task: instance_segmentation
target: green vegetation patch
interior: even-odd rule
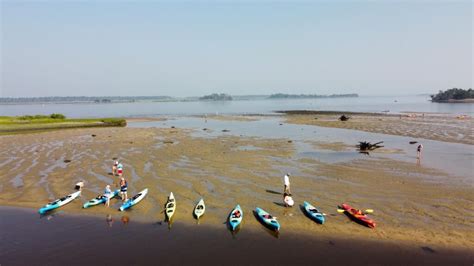
[[[28,115],[12,117],[4,116],[0,117],[0,134],[9,134],[20,133],[58,129],[94,127],[123,127],[127,125],[126,120],[119,118],[108,118],[86,119],[69,119],[62,114],[52,114],[48,116],[44,115]]]

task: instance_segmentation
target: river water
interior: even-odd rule
[[[267,114],[279,110],[324,110],[366,112],[380,112],[389,111],[389,113],[412,112],[423,112],[474,115],[474,104],[464,103],[453,104],[441,103],[431,103],[428,96],[362,96],[357,98],[295,99],[267,100],[247,100],[216,102],[195,101],[191,102],[145,102],[97,104],[90,103],[42,104],[0,105],[0,116],[7,116],[61,113],[73,118],[84,117],[130,117],[172,115],[233,114]]]

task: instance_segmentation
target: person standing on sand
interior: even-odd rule
[[[112,191],[110,187],[110,185],[107,185],[105,189],[105,191],[104,195],[106,198],[106,207],[109,207],[110,205],[110,199],[112,196]]]
[[[417,148],[417,159],[420,160],[422,155],[423,145],[421,144],[419,144]]]
[[[123,174],[123,166],[121,162],[119,162],[117,166],[117,173],[119,177],[120,175],[120,178]]]
[[[117,174],[117,167],[119,163],[118,160],[115,160],[113,165],[112,168],[112,173],[115,177]]]
[[[124,177],[121,177],[120,184],[120,190],[122,201],[126,201],[127,199],[127,192],[128,184]]]
[[[284,193],[288,194],[292,194],[290,192],[290,183],[289,179],[290,175],[288,172],[284,177]]]

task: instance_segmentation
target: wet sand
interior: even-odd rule
[[[70,215],[59,213],[49,219],[31,219],[35,214],[32,210],[0,207],[1,217],[0,228],[17,228],[21,230],[2,230],[0,256],[2,265],[148,265],[152,264],[169,265],[221,265],[225,263],[232,265],[379,265],[472,265],[474,257],[469,250],[435,249],[425,246],[409,246],[370,240],[349,240],[336,236],[305,235],[301,232],[287,231],[280,234],[278,238],[261,228],[249,228],[244,224],[241,231],[234,235],[230,234],[225,225],[211,226],[204,224],[188,224],[175,222],[170,230],[165,223],[135,222],[132,217],[127,224],[121,223],[121,215],[113,212],[112,222],[107,222],[105,218]],[[322,227],[313,223],[311,227]],[[246,216],[247,220],[254,218]]]
[[[227,135],[203,137],[192,136],[194,130],[179,128],[103,128],[99,129],[80,129],[24,135],[0,137],[0,205],[32,208],[36,210],[49,201],[69,193],[78,180],[85,179],[86,185],[81,198],[61,208],[62,212],[82,217],[89,216],[104,217],[111,213],[117,220],[122,214],[116,211],[121,201],[114,199],[110,210],[101,205],[83,211],[81,205],[101,192],[107,183],[117,183],[118,179],[109,174],[112,158],[117,157],[124,162],[124,175],[130,181],[129,196],[146,187],[150,190],[148,196],[138,205],[126,213],[133,222],[139,221],[147,226],[163,220],[163,205],[169,192],[173,191],[177,200],[176,223],[186,228],[196,223],[192,215],[193,206],[200,197],[204,197],[208,209],[200,225],[210,230],[222,228],[228,213],[238,202],[246,213],[244,232],[252,235],[249,241],[250,248],[255,239],[268,236],[257,221],[251,215],[251,210],[258,206],[278,217],[282,227],[282,234],[278,240],[270,238],[281,251],[287,247],[281,239],[295,238],[295,250],[293,260],[306,264],[304,260],[296,260],[296,250],[307,249],[306,257],[315,256],[313,246],[318,247],[318,243],[297,240],[304,234],[316,239],[339,239],[349,244],[342,246],[367,259],[378,258],[375,264],[385,256],[359,250],[355,242],[369,240],[374,242],[367,250],[380,246],[395,246],[415,262],[436,256],[431,251],[445,250],[474,251],[474,197],[472,182],[431,169],[395,160],[367,157],[340,163],[325,163],[318,160],[296,157],[297,146],[288,139],[272,139]],[[288,171],[292,173],[292,190],[297,205],[307,200],[328,214],[326,225],[317,226],[298,209],[281,207],[282,175]],[[347,216],[336,213],[336,205],[346,201],[355,207],[375,209],[373,216],[379,226],[374,231],[353,222]],[[342,143],[321,143],[316,140],[312,145],[317,149],[345,150]],[[166,254],[184,247],[179,239],[170,244]],[[205,248],[209,243],[221,247],[221,239],[210,237],[202,242]],[[229,254],[232,244],[222,244],[222,253]],[[25,222],[38,221],[38,215],[31,215]],[[54,244],[46,250],[64,250]],[[328,259],[328,263],[345,262],[339,257],[333,261]],[[339,251],[339,247],[331,249],[335,257]],[[191,245],[191,252],[200,248]],[[455,256],[464,262],[465,256]],[[242,253],[253,253],[242,248]],[[82,233],[84,227],[77,225]],[[12,234],[20,233],[15,229]],[[383,264],[393,261],[388,259]]]
[[[458,119],[455,115],[435,114],[424,114],[417,113],[398,115],[390,115],[363,113],[354,113],[347,115],[351,117],[348,121],[339,121],[339,117],[345,112],[326,113],[316,111],[312,113],[309,111],[304,114],[300,114],[300,112],[290,113],[286,115],[286,122],[294,124],[314,125],[318,126],[350,129],[384,134],[404,136],[449,142],[474,145],[474,135],[472,131],[474,127],[474,119],[468,117],[464,119]]]

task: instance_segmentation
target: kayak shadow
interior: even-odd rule
[[[273,237],[277,238],[278,240],[279,236],[279,231],[277,231],[271,228],[263,221],[262,220],[255,210],[252,211],[252,212],[257,221],[259,221],[263,226],[265,231]]]
[[[174,214],[171,218],[171,219],[168,218],[166,214],[165,213],[165,218],[164,222],[166,222],[168,226],[167,226],[169,231],[171,230],[174,220]]]
[[[200,222],[203,216],[204,218],[204,215],[202,215],[198,218],[193,211],[192,215],[195,220],[196,218],[196,224],[200,224]]]
[[[361,221],[358,219],[357,219],[351,215],[346,211],[344,211],[344,213],[349,219],[358,224],[371,229],[374,229],[372,228],[365,223]]]

